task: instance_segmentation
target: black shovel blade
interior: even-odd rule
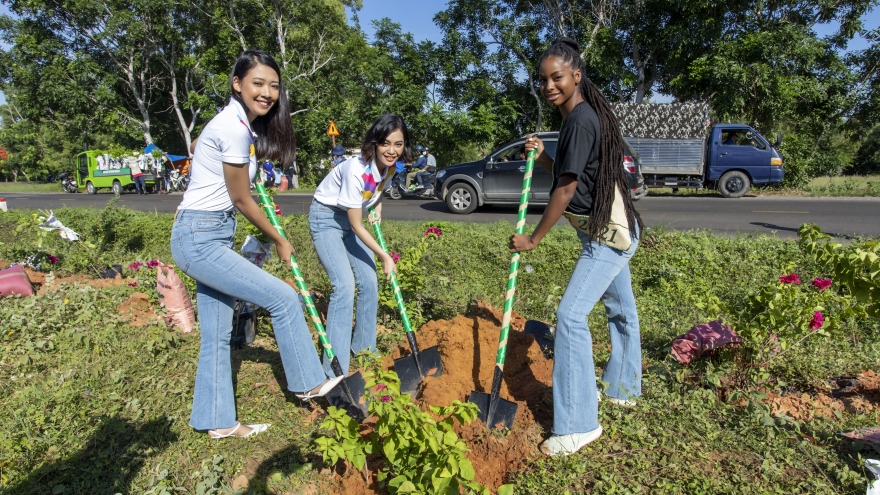
[[[394,360],[394,368],[400,380],[400,387],[401,393],[409,394],[415,396],[423,379],[428,376],[432,376],[437,377],[442,375],[442,364],[438,348],[436,347],[431,347],[421,351],[416,355],[414,354]]]
[[[338,386],[325,395],[325,399],[332,405],[338,408],[345,410],[347,414],[357,421],[362,422],[368,414],[367,406],[364,394],[366,383],[359,371],[345,378]]]
[[[512,428],[518,408],[518,404],[498,397],[496,398],[497,406],[490,425],[488,419],[492,398],[491,394],[484,393],[473,391],[469,396],[469,402],[476,404],[479,408],[479,413],[478,418],[486,424],[490,430],[500,424],[509,429]]]
[[[541,349],[546,358],[551,359],[553,355],[554,343],[553,336],[550,330],[549,324],[536,320],[527,320],[525,325],[524,332],[534,336],[536,341]]]

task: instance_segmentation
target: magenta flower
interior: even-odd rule
[[[791,274],[780,277],[780,282],[787,284],[792,284],[799,285],[801,282],[799,275],[793,273]]]
[[[390,402],[390,396],[386,395],[385,395],[380,398],[381,402]]]
[[[136,271],[134,272],[139,272],[141,266],[145,266],[141,262],[137,261],[132,263],[128,266],[129,270]]]
[[[51,255],[47,255],[47,259],[50,264],[56,264],[59,260],[59,258]]]
[[[137,287],[137,282],[131,282],[133,283],[128,283],[128,286],[133,287]]]
[[[383,384],[379,384],[377,385],[376,386],[376,391],[379,391],[387,389],[387,387]]]
[[[810,327],[812,330],[816,330],[822,327],[824,323],[824,316],[819,312],[814,312],[813,318],[810,323]]]
[[[816,278],[811,282],[811,285],[819,290],[825,290],[829,288],[832,284],[832,279]]]
[[[393,251],[388,254],[392,257],[392,258],[395,264],[398,263],[401,258],[401,255]]]
[[[442,234],[442,232],[439,228],[435,227],[429,227],[424,233],[425,236],[433,234],[434,235],[439,238]]]
[[[148,261],[146,265],[149,268],[154,268],[158,266],[159,264],[159,260],[155,259],[154,260]]]

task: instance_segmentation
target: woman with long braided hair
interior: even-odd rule
[[[605,391],[606,402],[631,407],[641,392],[641,352],[638,316],[630,279],[629,260],[635,252],[643,225],[628,194],[622,162],[622,137],[615,117],[607,100],[589,79],[576,41],[560,37],[545,51],[539,62],[539,80],[542,93],[548,101],[559,109],[563,118],[555,159],[548,156],[540,139],[533,136],[527,139],[526,148],[537,150],[536,162],[553,174],[554,182],[550,200],[538,225],[531,235],[517,234],[510,238],[510,252],[533,250],[564,213],[577,230],[583,247],[558,308],[555,337],[553,381],[554,413],[553,435],[540,446],[546,455],[569,455],[601,436],[602,428],[598,422],[598,395],[592,351],[592,341],[586,318],[600,298],[606,307],[613,350],[601,380],[610,384]]]

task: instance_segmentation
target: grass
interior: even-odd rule
[[[251,493],[301,493],[323,476],[309,441],[318,434],[316,417],[277,387],[283,376],[275,343],[264,322],[256,345],[233,353],[238,413],[245,420],[273,423],[272,433],[246,442],[215,442],[189,428],[188,420],[199,337],[168,332],[162,325],[131,328],[116,309],[134,291],[143,291],[155,302],[154,273],[142,271],[139,286],[102,289],[67,285],[42,297],[5,299],[0,308],[4,328],[0,341],[0,414],[6,419],[0,427],[0,492],[5,494],[82,493],[173,493],[176,487],[195,493],[232,493],[231,482],[242,474],[250,481]],[[719,238],[705,232],[677,233],[648,229],[631,266],[640,319],[645,363],[644,396],[636,409],[600,407],[600,421],[607,429],[602,439],[569,458],[535,459],[511,480],[518,493],[864,493],[863,456],[871,454],[839,438],[838,432],[877,424],[877,415],[845,412],[832,421],[821,419],[795,424],[770,417],[757,399],[745,407],[722,401],[707,378],[721,362],[705,359],[687,369],[668,359],[671,339],[713,316],[695,306],[709,293],[736,303],[756,286],[791,270],[806,274],[816,271],[793,242],[766,236]],[[14,262],[38,251],[58,256],[57,274],[83,273],[90,264],[170,259],[168,244],[172,215],[141,213],[110,205],[107,210],[65,208],[54,212],[60,220],[96,245],[96,254],[49,234],[40,249],[33,244],[35,233],[15,233],[16,225],[29,219],[29,212],[16,211],[0,217],[0,258]],[[509,259],[504,240],[511,230],[508,224],[443,223],[443,232],[421,263],[432,281],[412,304],[421,308],[423,318],[448,318],[464,311],[474,298],[501,306]],[[880,366],[880,323],[869,321],[849,324],[846,338],[816,338],[789,352],[771,371],[799,390],[813,390],[830,378]],[[579,247],[571,229],[555,228],[535,251],[525,254],[517,294],[516,309],[528,318],[551,320]],[[326,294],[330,286],[313,250],[304,217],[284,216],[283,221],[309,286]],[[391,249],[400,253],[420,240],[424,224],[390,221],[383,227]],[[598,367],[607,361],[608,328],[600,305],[590,316]],[[382,308],[380,318],[395,331],[381,342],[384,349],[404,338],[390,309]],[[265,268],[276,275],[285,275],[284,266],[275,258]],[[242,218],[235,245],[244,239]]]
[[[821,177],[813,178],[804,188],[794,188],[774,186],[752,188],[747,195],[766,196],[790,196],[831,197],[835,196],[848,197],[880,197],[880,175],[870,175],[868,176],[855,176]],[[675,193],[672,188],[652,188],[648,191],[650,196],[702,195],[720,195],[716,188],[708,187],[709,188],[697,189],[679,188]]]
[[[56,183],[43,183],[21,182],[0,182],[0,193],[17,193],[40,192],[63,192],[61,188],[60,182]]]

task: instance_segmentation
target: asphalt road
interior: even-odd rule
[[[739,199],[728,199],[718,196],[692,195],[647,197],[635,203],[648,227],[662,226],[675,230],[707,229],[720,234],[734,235],[738,233],[774,233],[781,237],[793,238],[802,223],[816,223],[826,232],[842,236],[863,236],[880,237],[880,198],[839,198],[747,197]],[[458,215],[450,213],[444,203],[437,200],[407,198],[397,201],[385,198],[382,212],[385,218],[399,220],[438,220],[479,222],[516,221],[516,206],[483,207],[469,215]],[[11,209],[22,208],[57,209],[64,205],[71,207],[82,206],[103,207],[113,196],[109,193],[100,193],[96,195],[56,193],[0,193]],[[128,193],[121,195],[119,204],[141,211],[174,212],[183,194],[155,195],[139,195]],[[306,214],[312,199],[310,194],[279,194],[275,199],[285,214]],[[543,210],[542,206],[529,209],[528,222],[537,223]]]

